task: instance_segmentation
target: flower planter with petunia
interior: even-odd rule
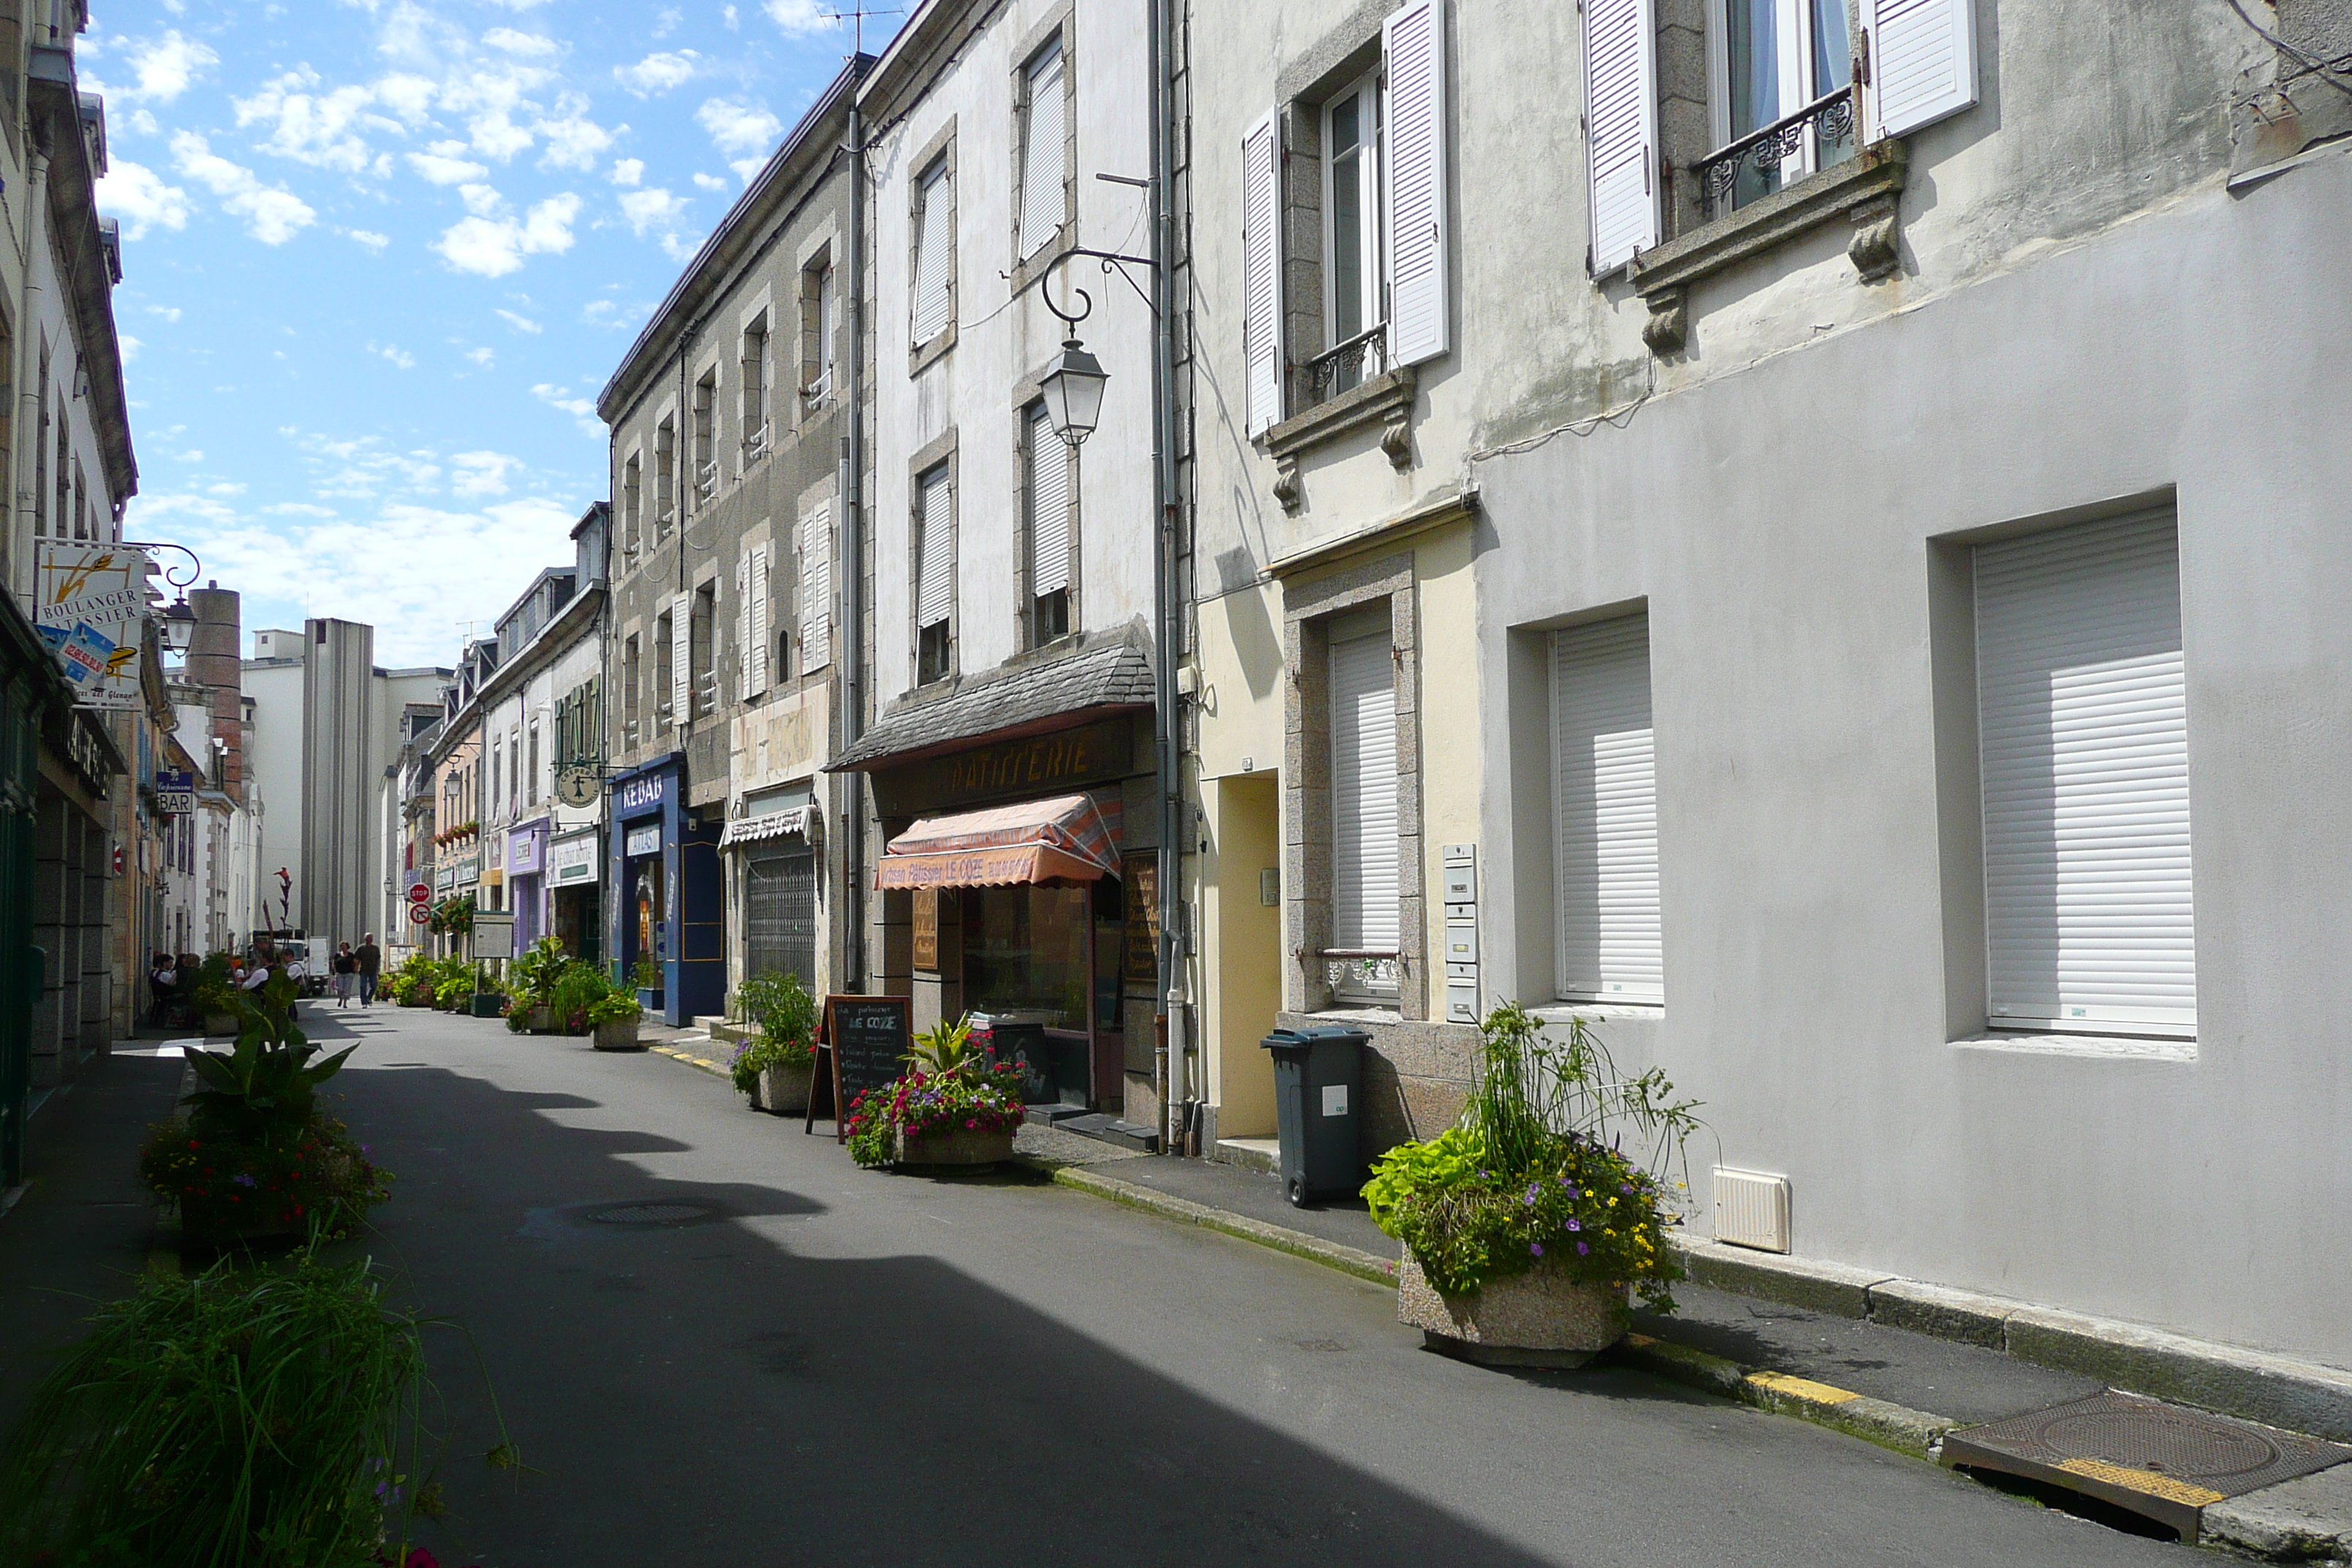
[[[1629,1298],[1637,1297],[1653,1310],[1672,1311],[1671,1284],[1683,1274],[1664,1234],[1680,1221],[1673,1194],[1688,1189],[1668,1173],[1681,1167],[1683,1144],[1698,1123],[1661,1071],[1624,1079],[1582,1019],[1569,1019],[1559,1042],[1546,1037],[1543,1021],[1507,1003],[1486,1017],[1473,1094],[1459,1124],[1428,1142],[1403,1144],[1382,1155],[1363,1192],[1378,1224],[1402,1242],[1399,1320],[1422,1330],[1429,1349],[1495,1364],[1575,1367],[1622,1338],[1630,1324]]]

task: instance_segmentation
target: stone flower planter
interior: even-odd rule
[[[807,1110],[814,1076],[814,1065],[812,1061],[796,1067],[780,1067],[761,1069],[755,1107],[774,1114],[801,1115]]]
[[[600,1050],[635,1050],[642,1048],[638,1036],[639,1018],[632,1016],[598,1022],[593,1028],[593,1048]]]
[[[986,1169],[1013,1158],[1014,1131],[985,1131],[959,1130],[910,1139],[901,1131],[894,1133],[894,1163],[903,1168]]]
[[[1446,1296],[1431,1285],[1409,1247],[1405,1247],[1398,1274],[1399,1321],[1423,1330],[1427,1348],[1480,1363],[1566,1369],[1578,1367],[1624,1336],[1632,1321],[1624,1289],[1573,1281],[1564,1259],[1546,1258],[1528,1272],[1491,1282],[1469,1296]]]
[[[239,1020],[234,1014],[206,1014],[203,1020],[204,1033],[208,1037],[228,1036],[233,1037],[239,1033]]]

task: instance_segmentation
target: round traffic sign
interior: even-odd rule
[[[423,904],[415,904],[410,907],[408,917],[411,922],[420,924],[428,922],[431,917],[429,907]]]
[[[409,902],[415,904],[424,904],[430,901],[431,890],[429,885],[422,880],[410,884],[407,892]]]

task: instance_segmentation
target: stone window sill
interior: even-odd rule
[[[1411,465],[1410,412],[1417,391],[1417,374],[1413,366],[1402,366],[1370,379],[1267,429],[1265,437],[1270,454],[1277,460],[1278,473],[1274,493],[1287,513],[1299,511],[1298,459],[1302,454],[1377,424],[1383,426],[1379,446],[1400,471]]]
[[[2195,1038],[2174,1037],[2070,1034],[2058,1031],[1988,1031],[1981,1035],[1955,1039],[1949,1043],[1956,1047],[2025,1055],[2158,1062],[2193,1062],[2199,1052]]]
[[[957,338],[957,322],[951,319],[940,331],[922,343],[910,347],[908,377],[918,375],[952,349]]]
[[[1773,249],[1807,232],[1843,218],[1855,226],[1848,254],[1864,281],[1892,274],[1897,266],[1896,201],[1905,181],[1908,153],[1904,142],[1891,139],[1862,149],[1853,159],[1813,174],[1634,258],[1625,268],[1627,279],[1650,307],[1652,318],[1643,333],[1654,353],[1679,352],[1686,342],[1685,290],[1693,284]]]

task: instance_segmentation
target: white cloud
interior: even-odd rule
[[[502,308],[496,308],[496,313],[518,331],[533,335],[538,335],[543,331],[542,324],[514,311]]]
[[[586,100],[567,94],[559,103],[557,115],[538,121],[536,128],[549,143],[541,166],[584,171],[592,169],[599,157],[614,143],[617,133],[586,118]]]
[[[509,470],[520,466],[519,458],[487,450],[457,454],[451,460],[452,474],[451,489],[460,496],[485,496],[504,494],[509,489],[505,477]]]
[[[566,252],[572,244],[572,224],[577,216],[582,199],[572,193],[565,193],[534,205],[520,221],[510,216],[470,216],[452,226],[431,247],[457,270],[498,278],[520,268],[527,254]]]
[[[236,124],[242,128],[260,121],[270,128],[261,145],[268,152],[304,163],[354,174],[369,172],[379,159],[362,132],[372,131],[401,132],[401,121],[375,112],[376,90],[369,86],[352,84],[326,89],[318,72],[305,67],[280,75],[250,98],[235,100]]]
[[[304,516],[321,518],[331,518],[337,515],[332,509],[310,503],[295,502],[272,503],[261,509],[265,512],[281,515]]]
[[[142,341],[128,334],[118,334],[118,343],[121,358],[126,364],[135,360],[143,345]]]
[[[161,318],[168,323],[176,323],[184,314],[182,308],[154,305],[149,305],[144,308],[147,313]]]
[[[205,137],[183,131],[173,135],[171,144],[176,168],[183,174],[208,187],[220,201],[223,209],[247,221],[252,237],[269,246],[281,245],[315,221],[316,214],[307,204],[282,186],[264,186],[249,170],[211,152]]]
[[[641,184],[646,165],[641,159],[625,159],[616,161],[612,167],[609,177],[615,185],[627,187]]]
[[[693,182],[698,187],[710,191],[724,191],[727,187],[727,181],[718,176],[698,172],[692,175]]]
[[[548,384],[538,384],[531,388],[532,395],[551,406],[572,416],[577,427],[584,434],[602,438],[606,435],[605,427],[596,416],[595,405],[591,399],[570,395],[570,389]]]
[[[501,26],[492,28],[483,34],[481,41],[487,46],[512,55],[536,57],[547,56],[560,52],[560,46],[553,40],[543,36],[521,32],[515,29]]]
[[[684,215],[689,203],[663,187],[649,187],[625,192],[619,199],[619,205],[634,233],[641,238],[655,228],[666,230],[675,227]]]
[[[380,345],[372,342],[366,345],[369,353],[377,354],[403,370],[413,369],[416,362],[414,356],[392,344]]]
[[[132,43],[127,57],[136,75],[135,86],[109,88],[108,96],[116,100],[141,100],[160,104],[175,101],[205,69],[218,63],[219,56],[203,42],[186,38],[174,29],[159,37]]]
[[[134,240],[143,238],[152,227],[184,230],[191,209],[184,189],[169,184],[146,166],[119,158],[111,160],[109,173],[98,184],[97,197],[99,207],[121,220],[124,238]]]
[[[380,253],[390,244],[389,237],[378,232],[355,228],[341,230],[349,237],[373,252]]]
[[[474,348],[467,352],[463,357],[483,369],[494,368],[495,352],[487,346]]]
[[[684,17],[679,7],[670,6],[658,11],[651,36],[657,38],[666,37],[677,28]]]
[[[436,152],[406,153],[406,161],[418,174],[435,185],[450,185],[478,179],[488,173],[487,165]]]
[[[740,19],[737,6],[731,4],[721,6],[722,18],[725,26],[730,31],[739,30]]]
[[[639,97],[667,91],[687,82],[695,75],[699,55],[689,49],[677,52],[662,51],[648,55],[633,66],[614,68],[614,78],[628,90]]]
[[[782,121],[766,110],[727,100],[710,99],[697,110],[696,119],[723,153],[740,155],[755,153],[764,155],[773,145],[782,128]]]
[[[763,9],[772,21],[789,37],[798,37],[837,28],[840,25],[839,18],[824,11],[815,0],[765,0]]]

